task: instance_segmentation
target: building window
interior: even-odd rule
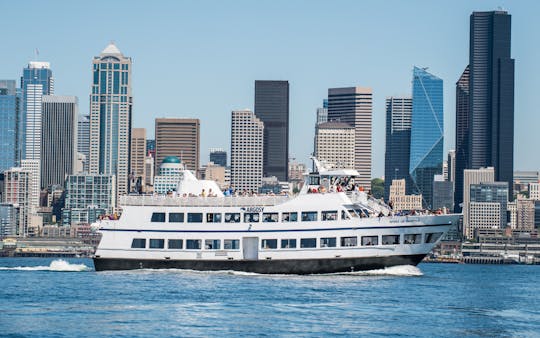
[[[278,222],[278,213],[263,213],[263,222]]]
[[[383,235],[382,238],[382,244],[385,245],[399,245],[400,243],[400,235]]]
[[[260,214],[258,213],[244,213],[244,222],[247,223],[258,223],[260,219]]]
[[[341,237],[340,241],[341,247],[350,247],[357,246],[357,237],[355,236],[353,237]]]
[[[225,223],[239,223],[240,221],[240,213],[225,213]]]
[[[203,218],[203,214],[201,213],[188,213],[187,221],[191,223],[202,223]]]
[[[239,240],[226,240],[228,239],[224,240],[224,249],[227,250],[238,250],[239,248]]]
[[[168,249],[182,249],[183,247],[183,240],[179,239],[169,239],[168,242]]]
[[[439,233],[426,233],[425,236],[425,243],[433,243],[437,242],[437,240],[444,234],[441,232],[437,232]]]
[[[362,236],[362,246],[373,246],[378,245],[378,236]]]
[[[302,238],[300,242],[300,247],[303,248],[316,248],[316,242],[317,242],[316,238]]]
[[[200,250],[201,248],[201,240],[192,240],[188,239],[187,241],[186,239],[186,249],[195,250]]]
[[[297,222],[298,220],[298,213],[296,212],[285,212],[283,213],[282,214],[282,222]]]
[[[205,249],[210,250],[219,250],[221,247],[221,240],[211,239],[206,239],[205,242]]]
[[[146,239],[138,238],[134,238],[132,241],[131,248],[146,248]]]
[[[156,213],[156,212],[152,214],[151,218],[151,222],[165,222],[165,213]]]
[[[321,238],[320,241],[320,246],[321,248],[328,247],[336,247],[336,238],[332,237],[334,238]]]
[[[164,239],[150,239],[149,244],[149,248],[152,249],[163,249],[164,247]]]
[[[220,213],[207,213],[206,217],[207,219],[207,223],[221,223],[222,219],[222,214]]]
[[[277,239],[263,239],[261,242],[261,248],[264,249],[277,249]]]
[[[314,212],[303,212],[301,213],[302,221],[305,222],[313,221],[317,221],[317,212],[313,211]]]
[[[281,242],[281,248],[284,249],[289,249],[296,248],[297,246],[297,244],[296,239],[282,239]]]
[[[404,244],[421,244],[421,234],[407,234],[405,235],[404,236]]]
[[[337,211],[322,211],[322,221],[332,221],[337,220]]]
[[[174,223],[183,223],[184,221],[184,213],[169,213],[169,222]]]

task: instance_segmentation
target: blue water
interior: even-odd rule
[[[91,259],[70,259],[66,262],[50,259],[20,258],[0,258],[0,334],[15,337],[69,337],[92,336],[108,337],[233,336],[352,336],[497,337],[540,337],[540,266],[455,265],[449,264],[422,264],[417,267],[398,267],[387,270],[351,275],[301,276],[269,276],[226,272],[208,273],[172,270],[164,271],[94,272]]]

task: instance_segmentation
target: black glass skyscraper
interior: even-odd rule
[[[463,151],[468,160],[465,165],[472,169],[491,166],[495,168],[495,180],[509,183],[509,198],[512,200],[514,124],[514,61],[511,57],[511,17],[506,11],[491,11],[489,12],[473,12],[470,19],[469,81],[469,98],[468,113],[456,116],[456,130],[460,124],[466,125],[468,138]],[[459,196],[456,188],[456,202],[463,202],[463,195]],[[462,178],[463,173],[460,169],[455,175]],[[456,185],[460,182],[456,176]],[[463,121],[466,114],[467,122]],[[457,154],[461,153],[458,147]]]
[[[456,84],[456,152],[456,167],[454,187],[455,191],[454,196],[454,208],[455,212],[461,212],[461,207],[460,205],[463,201],[463,197],[464,169],[470,168],[468,163],[469,159],[469,141],[468,143],[469,135],[469,66],[467,66],[462,74]]]
[[[279,181],[288,181],[288,159],[289,155],[288,151],[289,135],[289,85],[288,81],[265,81],[257,80],[255,83],[255,114],[264,124],[263,172],[264,177],[276,176]]]

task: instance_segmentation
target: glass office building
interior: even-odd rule
[[[16,80],[0,80],[0,155],[0,173],[14,166],[15,168],[17,161],[18,135],[18,124],[20,116],[20,100],[16,90]]]

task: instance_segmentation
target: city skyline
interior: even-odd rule
[[[334,14],[326,13],[324,4],[316,2],[310,6],[311,18],[299,18],[298,22],[287,22],[278,32],[265,35],[269,40],[284,39],[272,44],[275,50],[254,60],[252,49],[258,48],[258,42],[252,37],[268,28],[273,21],[259,18],[266,11],[270,17],[277,15],[278,7],[284,7],[286,19],[299,13],[300,6],[282,3],[255,5],[240,2],[227,6],[215,6],[201,24],[187,18],[184,24],[177,20],[164,28],[161,23],[145,32],[135,28],[125,30],[133,33],[111,33],[105,29],[82,31],[74,25],[74,30],[67,32],[54,24],[47,38],[23,28],[15,37],[7,37],[5,42],[13,52],[0,56],[3,65],[0,79],[19,79],[21,67],[30,61],[35,48],[39,49],[39,60],[50,62],[55,74],[55,92],[79,96],[81,113],[87,113],[90,76],[88,69],[92,57],[114,39],[120,49],[135,60],[133,94],[137,99],[134,105],[133,127],[143,127],[157,117],[199,117],[204,128],[201,137],[201,158],[208,158],[208,148],[221,147],[227,150],[231,132],[225,127],[232,109],[253,108],[253,82],[258,79],[289,80],[291,90],[290,121],[290,156],[306,162],[312,147],[313,129],[307,126],[316,120],[314,112],[326,95],[327,88],[346,86],[368,86],[373,88],[373,177],[382,177],[384,166],[384,97],[406,94],[410,85],[410,68],[415,65],[426,66],[449,84],[457,81],[468,59],[469,16],[472,11],[496,10],[499,2],[435,4],[422,2],[423,6],[411,6],[397,2],[392,3],[390,17],[382,23],[368,17],[382,17],[383,5],[372,3],[362,4],[363,11],[352,24],[342,20],[331,28],[313,26],[314,22],[328,16],[325,20],[335,22],[338,16],[352,15],[341,9]],[[512,58],[516,59],[516,87],[515,106],[516,116],[515,169],[521,170],[540,168],[540,160],[528,155],[534,142],[532,127],[540,118],[533,115],[534,90],[540,83],[534,75],[539,68],[533,61],[540,52],[523,38],[525,32],[537,25],[531,18],[532,9],[540,6],[534,2],[509,4],[503,8],[513,15]],[[449,85],[444,88],[445,124],[445,152],[454,148],[455,102],[455,88]],[[235,11],[260,24],[251,33],[238,26],[226,27],[221,14]],[[415,31],[414,38],[397,44],[403,48],[398,59],[381,43],[395,33],[399,25],[403,34]],[[348,28],[369,29],[372,34],[362,48],[344,44],[354,33],[335,34]],[[162,12],[165,7],[172,13],[196,13],[203,10],[201,5],[165,3],[162,7],[149,9],[151,13]],[[172,56],[181,60],[180,66],[159,78],[154,57],[165,58]],[[411,22],[405,27],[398,22],[386,22],[399,13],[415,15],[424,11],[431,15],[427,22]],[[217,20],[207,29],[171,38],[169,31],[176,33],[190,25],[208,24],[208,20]],[[85,4],[71,4],[64,10],[74,12],[68,20],[83,20]],[[130,27],[143,15],[141,6],[135,5],[133,18],[118,20]],[[1,25],[8,25],[22,8],[15,4],[6,10],[11,13]],[[235,34],[235,40],[228,46],[218,41],[222,34]],[[241,51],[236,59],[222,57],[232,50]],[[73,41],[76,47],[66,54],[65,40]],[[54,18],[57,6],[43,9]],[[209,89],[213,94],[213,100],[201,99]],[[181,93],[182,106],[173,103],[177,97],[177,91]],[[291,37],[279,35],[286,29],[294,32]],[[302,26],[308,23],[315,29],[306,31]],[[276,53],[287,51],[287,56],[276,57]],[[151,128],[147,128],[149,138],[153,137]],[[361,4],[347,2],[353,8]],[[380,29],[387,23],[387,30]],[[246,63],[246,57],[253,61]]]

